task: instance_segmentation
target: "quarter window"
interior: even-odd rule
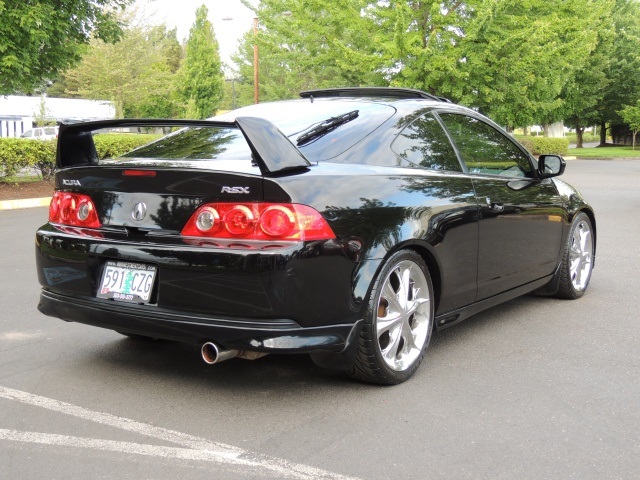
[[[432,115],[428,114],[417,119],[402,131],[394,141],[392,145],[393,150],[401,160],[408,162],[412,166],[418,166],[429,169],[438,170],[461,171],[461,167],[454,150],[445,132],[438,121]]]
[[[469,116],[457,114],[439,114],[451,135],[470,173],[475,173],[521,177],[532,177],[532,167],[528,157],[510,140],[503,134],[490,125],[478,119]]]

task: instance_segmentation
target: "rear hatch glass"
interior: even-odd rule
[[[238,109],[213,118],[211,120],[233,122],[238,117],[253,117],[264,118],[275,124],[289,139],[295,146],[298,138],[328,119],[355,111],[358,115],[354,119],[339,125],[334,129],[298,147],[306,158],[313,162],[331,159],[344,152],[369,135],[395,112],[395,108],[381,103],[340,99],[325,99],[312,102],[306,99],[297,101],[276,102],[254,105]],[[166,160],[189,163],[217,161],[230,167],[237,161],[251,160],[251,150],[240,130],[235,128],[205,127],[190,127],[183,128],[155,140],[163,129],[157,129],[148,135],[150,143],[134,149],[124,154],[107,155],[107,159],[114,158],[137,160],[147,159]],[[102,135],[118,135],[118,133],[99,133],[96,138]],[[114,162],[102,160],[102,164]]]
[[[205,160],[216,159],[224,160],[229,159],[251,159],[251,154],[248,144],[238,128],[198,127],[181,129],[158,140],[122,155],[125,158],[149,158],[177,160],[182,159],[190,160],[199,159]]]

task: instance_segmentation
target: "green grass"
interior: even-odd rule
[[[640,159],[640,146],[636,146],[634,151],[631,146],[620,146],[618,147],[601,147],[593,148],[571,149],[568,150],[567,156],[575,156],[579,158],[636,158]]]

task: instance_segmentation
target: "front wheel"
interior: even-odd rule
[[[574,299],[579,298],[584,295],[590,280],[593,267],[594,253],[595,246],[593,228],[589,217],[584,213],[579,213],[574,219],[571,226],[563,255],[561,266],[559,289],[556,295],[561,298]]]
[[[403,250],[392,255],[377,276],[370,294],[363,326],[358,343],[355,359],[351,371],[351,376],[357,379],[374,383],[390,385],[400,383],[411,377],[420,365],[426,352],[431,336],[434,321],[433,288],[428,270],[423,260],[415,251]]]

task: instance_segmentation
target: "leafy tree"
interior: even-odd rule
[[[479,109],[510,127],[556,121],[570,115],[581,115],[594,105],[594,94],[607,83],[602,77],[605,61],[597,64],[591,57],[601,39],[610,38],[599,33],[614,0],[578,0],[571,2],[560,0],[389,0],[382,2],[355,0],[328,2],[321,0],[261,0],[254,10],[260,19],[261,27],[257,40],[260,48],[260,98],[269,100],[294,96],[299,90],[336,86],[393,85],[420,89],[447,97]],[[248,32],[234,61],[238,64],[243,85],[238,90],[242,104],[247,101],[252,79],[254,36]],[[589,96],[578,72],[595,74],[589,87],[596,85]],[[573,81],[573,92],[582,92],[568,100],[563,97],[563,89]]]
[[[4,95],[19,92],[30,92],[44,81],[55,78],[59,70],[63,70],[75,64],[80,60],[84,46],[88,44],[92,37],[108,42],[118,41],[122,34],[122,27],[117,18],[116,10],[124,8],[132,0],[41,0],[37,1],[11,0],[0,0],[0,94]]]
[[[585,127],[597,123],[598,115],[596,107],[610,83],[610,80],[607,75],[611,59],[614,37],[614,27],[611,17],[614,1],[600,3],[590,11],[594,19],[594,24],[591,28],[597,34],[597,44],[593,52],[585,58],[583,65],[575,69],[573,73],[567,80],[560,95],[563,102],[564,121],[576,129],[576,148],[583,148],[583,135]],[[599,18],[595,17],[598,12]]]
[[[598,41],[598,31],[607,12],[608,0],[578,0],[571,2],[560,0],[506,0],[498,2],[490,1],[479,2],[465,30],[465,36],[461,46],[464,56],[459,68],[467,72],[467,79],[463,87],[463,102],[479,108],[506,126],[524,126],[536,123],[550,123],[560,120],[564,115],[565,102],[561,92],[569,79],[576,78],[576,72],[585,66]]]
[[[205,118],[214,114],[221,102],[224,85],[224,80],[219,55],[218,44],[212,24],[207,18],[208,12],[206,6],[202,4],[196,11],[196,19],[190,31],[186,46],[186,52],[184,62],[181,69],[182,83],[182,91],[184,98],[188,103],[187,116],[194,116],[198,118]]]
[[[619,113],[625,123],[629,124],[632,131],[632,149],[635,150],[636,138],[637,135],[640,130],[640,99],[635,106],[628,105],[623,108]]]
[[[461,67],[463,59],[461,45],[467,35],[466,31],[478,1],[474,0],[464,2],[455,0],[436,1],[394,0],[386,2],[372,3],[367,10],[372,22],[369,32],[380,49],[375,55],[384,59],[384,69],[392,85],[420,89],[434,94],[447,96],[460,101],[463,94],[462,86],[468,79],[467,72]]]
[[[640,3],[636,0],[616,0],[611,17],[611,21],[614,28],[613,43],[606,72],[606,77],[609,83],[596,106],[597,120],[600,125],[600,144],[605,146],[608,130],[607,125],[613,125],[623,123],[619,113],[624,105],[635,103],[640,97]]]
[[[165,26],[146,28],[138,27],[127,29],[119,43],[110,44],[97,40],[93,40],[79,65],[63,74],[61,81],[53,86],[48,92],[50,96],[56,95],[97,99],[109,99],[115,103],[117,117],[172,117],[181,116],[184,108],[178,95],[175,51],[175,45],[179,46],[175,30],[167,31]]]
[[[259,46],[260,100],[273,100],[295,97],[300,90],[348,85],[359,86],[389,84],[382,71],[382,59],[376,55],[376,40],[371,37],[375,30],[371,18],[364,14],[369,2],[361,0],[343,0],[339,2],[329,2],[322,0],[264,0],[256,7],[245,1],[246,6],[254,11],[261,23],[257,37],[249,30],[243,38],[239,50],[233,59],[238,66],[241,85],[236,84],[240,104],[250,103],[250,94],[253,90],[253,45],[257,42]]]

